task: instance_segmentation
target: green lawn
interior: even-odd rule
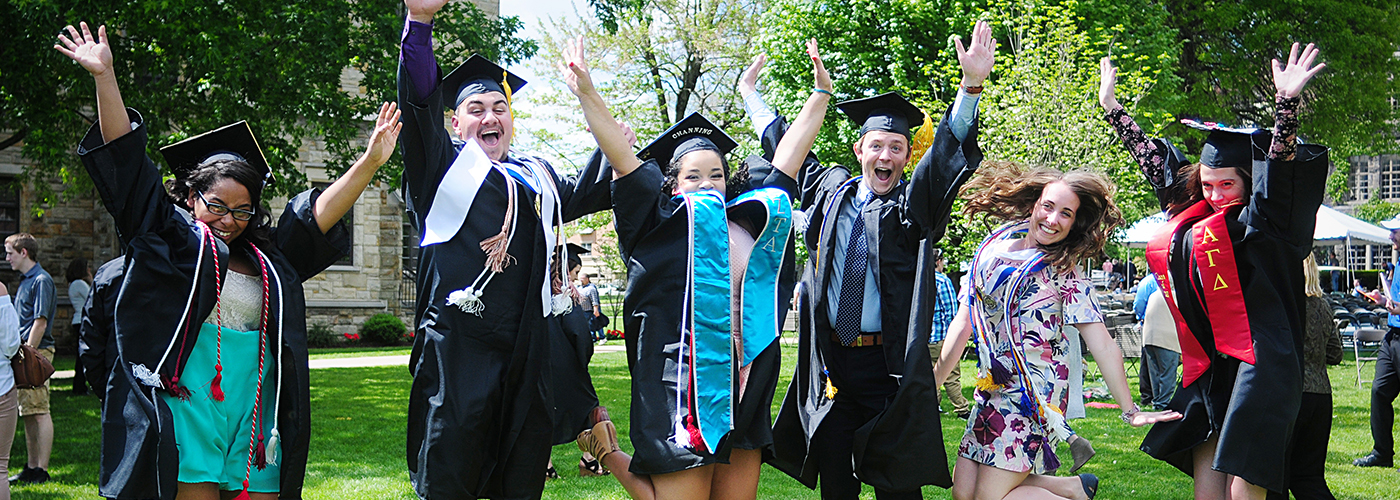
[[[359,499],[414,498],[407,476],[403,458],[406,397],[410,379],[404,366],[392,367],[312,370],[313,437],[305,497],[309,499]],[[1118,410],[1089,408],[1089,418],[1072,422],[1078,432],[1093,440],[1099,453],[1084,469],[1103,478],[1101,498],[1190,498],[1190,478],[1136,450],[1146,430],[1127,427],[1118,420]],[[1357,390],[1354,364],[1349,361],[1331,369],[1335,392],[1334,428],[1328,456],[1328,478],[1334,492],[1341,499],[1400,499],[1394,487],[1400,479],[1394,469],[1361,469],[1350,466],[1349,461],[1370,449],[1368,422],[1369,388]],[[99,411],[95,398],[73,396],[64,390],[55,390],[53,398],[57,431],[51,484],[15,488],[15,498],[96,498]],[[577,476],[578,449],[569,445],[556,447],[552,456],[563,478],[546,484],[545,498],[622,499],[627,496],[613,478],[581,478]],[[622,353],[601,353],[595,356],[591,371],[600,396],[616,420],[625,449],[632,449],[626,438],[629,395],[625,360]],[[765,467],[758,498],[818,498],[817,494],[774,470]],[[945,449],[954,452],[965,423],[950,415],[944,415]],[[17,472],[25,460],[23,444],[14,446],[11,473]],[[964,392],[969,395],[973,370],[970,362],[964,362]],[[945,490],[926,487],[924,498],[950,498]],[[361,355],[398,355],[403,348],[374,349]],[[785,372],[791,369],[795,355],[793,346],[784,348]],[[867,488],[861,498],[873,499],[873,493]],[[777,397],[781,397],[787,384],[785,376]],[[22,432],[15,439],[22,443]]]

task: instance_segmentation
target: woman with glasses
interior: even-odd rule
[[[94,35],[82,23],[80,32],[69,25],[55,48],[87,69],[96,81],[99,121],[83,138],[77,151],[114,220],[127,256],[114,313],[115,359],[104,400],[100,495],[111,498],[217,499],[241,492],[238,498],[273,499],[281,492],[295,496],[302,488],[310,438],[308,366],[302,282],[328,267],[349,250],[349,230],[338,223],[392,152],[400,129],[394,104],[382,106],[366,152],[326,191],[309,190],[292,197],[275,227],[261,197],[271,171],[246,122],[239,122],[160,149],[175,176],[162,187],[160,169],[145,154],[148,131],[142,115],[123,106],[104,26]]]

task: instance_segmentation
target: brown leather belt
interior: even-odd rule
[[[833,332],[831,338],[831,340],[839,345],[843,345],[849,347],[854,347],[875,346],[882,345],[882,334],[864,334],[860,335],[850,344],[844,344],[837,334]]]

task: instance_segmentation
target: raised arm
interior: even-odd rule
[[[1270,152],[1273,159],[1284,161],[1293,161],[1297,146],[1296,135],[1298,124],[1297,111],[1302,91],[1313,76],[1326,66],[1325,64],[1311,65],[1320,51],[1312,44],[1308,44],[1299,54],[1299,44],[1295,42],[1291,47],[1289,58],[1286,65],[1274,58],[1271,63],[1276,90],[1276,120]]]
[[[1174,411],[1150,412],[1128,411],[1136,407],[1128,385],[1121,352],[1114,340],[1109,334],[1104,324],[1100,322],[1075,324],[1094,359],[1113,397],[1124,411],[1124,415],[1128,418],[1127,423],[1135,427],[1180,419],[1182,415]]]
[[[564,79],[569,88],[578,98],[589,129],[613,169],[616,178],[625,176],[640,167],[640,162],[633,153],[625,132],[618,122],[612,116],[601,96],[593,85],[586,60],[582,36],[577,39],[567,42],[560,68]]]
[[[387,102],[381,106],[375,127],[370,135],[366,150],[345,173],[326,189],[316,200],[313,210],[318,226],[323,234],[329,231],[349,210],[373,178],[379,167],[383,165],[392,154],[401,128],[400,113],[395,103]]]
[[[132,130],[114,73],[113,58],[104,27],[100,25],[95,39],[85,22],[80,22],[81,32],[70,25],[66,27],[67,35],[59,34],[59,42],[54,48],[77,62],[93,76],[96,88],[100,129],[104,142],[109,142],[126,134]]]
[[[1099,95],[1099,103],[1106,113],[1105,118],[1114,129],[1131,155],[1138,164],[1143,174],[1153,186],[1166,187],[1166,175],[1164,171],[1167,161],[1167,151],[1154,141],[1150,141],[1117,100],[1115,96],[1116,70],[1108,56],[1101,59],[1101,77]]]
[[[822,125],[832,94],[832,83],[829,73],[824,66],[818,50],[816,39],[812,38],[807,43],[807,52],[813,62],[814,86],[813,91],[798,116],[778,145],[772,162],[774,166],[792,178],[797,178],[800,169],[809,152]],[[756,61],[756,65],[761,69],[761,61]],[[751,90],[750,94],[757,94]]]

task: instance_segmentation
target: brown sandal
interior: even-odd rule
[[[605,408],[600,406],[593,409],[589,416],[589,421],[592,427],[580,433],[577,439],[577,444],[580,450],[591,453],[600,464],[608,454],[620,450],[614,425],[610,420]]]

